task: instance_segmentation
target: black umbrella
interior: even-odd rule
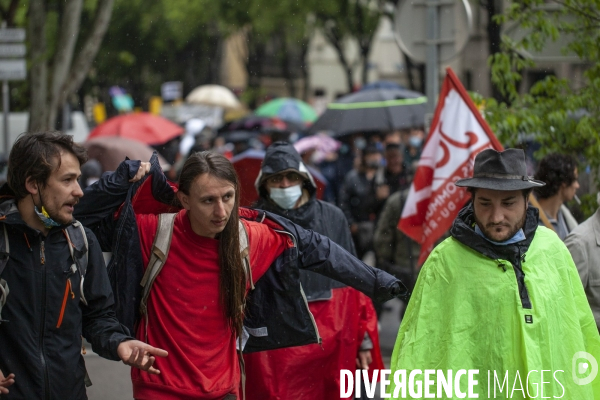
[[[232,131],[257,131],[266,133],[277,132],[300,132],[306,129],[304,125],[295,122],[282,120],[278,118],[252,115],[240,119],[229,122],[219,129],[220,133]]]
[[[319,131],[330,130],[337,136],[359,132],[382,131],[390,131],[407,128],[424,126],[427,99],[423,94],[403,89],[372,89],[354,93],[343,97],[328,105],[327,109],[310,128],[308,133],[315,133]]]
[[[225,132],[218,135],[219,137],[223,137],[226,142],[236,143],[239,142],[246,142],[252,139],[258,138],[260,134],[258,131],[251,131],[237,130],[235,131]]]

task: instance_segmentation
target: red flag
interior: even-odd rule
[[[434,244],[451,226],[459,211],[469,198],[466,189],[455,186],[454,181],[472,176],[474,158],[481,151],[488,148],[493,148],[499,151],[503,148],[475,106],[459,80],[451,69],[446,68],[447,75],[444,81],[430,130],[398,226],[405,234],[421,244],[421,252],[418,263],[422,264],[432,250]]]

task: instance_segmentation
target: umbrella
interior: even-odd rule
[[[186,102],[195,104],[199,104],[230,109],[238,109],[243,107],[233,92],[224,86],[216,85],[202,85],[191,91],[186,98]]]
[[[328,155],[337,151],[342,143],[326,135],[320,134],[302,138],[294,144],[295,149],[301,154],[307,151],[315,150],[314,161],[317,164],[324,160]]]
[[[229,132],[226,132],[218,136],[223,138],[226,142],[235,143],[240,142],[244,142],[248,141],[252,139],[258,139],[260,133],[256,131],[233,131]]]
[[[244,131],[258,131],[266,133],[275,132],[301,132],[306,128],[301,124],[289,121],[284,121],[280,119],[276,118],[252,115],[227,123],[218,131],[221,132],[246,130]]]
[[[264,158],[265,152],[261,150],[250,149],[235,156],[231,161],[238,175],[240,183],[240,206],[251,206],[258,198],[258,194],[254,185],[256,179],[260,171],[261,165]],[[306,166],[313,177],[317,186],[317,198],[322,199],[323,194],[327,185],[327,181],[324,176],[312,167]]]
[[[152,155],[154,150],[147,145],[138,141],[128,139],[121,137],[96,137],[81,144],[87,149],[88,158],[97,160],[101,164],[103,171],[114,171],[123,160],[127,157],[133,160],[137,160],[148,161]],[[165,171],[171,167],[164,158],[159,155],[158,158],[161,166]]]
[[[302,124],[305,123],[313,123],[317,118],[317,113],[310,105],[300,100],[292,98],[277,98],[264,104],[254,111],[256,115],[270,117],[276,117],[287,121],[291,121]]]
[[[423,94],[403,89],[372,89],[354,93],[340,98],[336,102],[328,104],[327,109],[309,129],[309,133],[315,133],[319,131],[331,130],[338,136],[358,132],[381,131],[390,131],[413,127],[424,126],[427,99]]]
[[[185,130],[178,125],[164,118],[147,113],[133,113],[118,116],[111,118],[93,129],[88,138],[89,139],[100,137],[120,137],[139,141],[151,145],[162,144],[182,134]]]
[[[378,81],[372,82],[365,85],[361,87],[360,91],[379,89],[404,90],[404,87],[396,82],[384,80],[380,80]]]

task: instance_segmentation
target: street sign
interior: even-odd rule
[[[178,100],[182,99],[183,95],[183,83],[180,81],[172,81],[170,82],[164,82],[161,86],[161,96],[164,101],[171,101]]]
[[[0,62],[0,81],[10,81],[25,80],[27,75],[26,63],[24,59],[2,59]]]
[[[19,28],[5,28],[0,30],[0,42],[21,42],[25,41],[26,34],[25,33],[25,29]]]
[[[461,53],[468,41],[473,23],[472,13],[468,0],[438,0],[433,3],[438,8],[436,26],[438,37],[435,41],[439,51],[439,62],[446,62]],[[432,44],[427,32],[428,6],[429,2],[425,0],[403,0],[396,9],[394,20],[394,32],[399,46],[405,54],[417,62],[427,62],[427,46]]]
[[[13,44],[0,44],[0,59],[5,57],[9,58],[18,57],[24,57],[26,54],[26,48],[25,44],[19,43]]]
[[[6,28],[6,22],[3,22],[0,31],[0,62],[0,81],[2,81],[2,106],[4,118],[3,124],[4,138],[4,151],[8,154],[9,144],[9,128],[8,121],[10,104],[9,89],[9,81],[14,81],[25,80],[27,76],[27,67],[25,59],[20,58],[26,56],[26,48],[24,43],[26,35],[25,29],[21,28]]]

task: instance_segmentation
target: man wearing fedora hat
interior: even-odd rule
[[[588,382],[584,379],[592,375],[576,365],[583,352],[600,361],[600,337],[573,261],[566,247],[554,232],[538,224],[538,209],[529,206],[528,197],[532,189],[545,184],[527,176],[524,152],[518,149],[508,149],[502,152],[487,148],[478,154],[475,160],[473,177],[456,181],[456,186],[466,187],[472,199],[459,213],[450,231],[451,236],[435,248],[422,268],[398,335],[391,362],[393,371],[404,370],[422,382],[421,389],[432,383],[427,392],[439,394],[447,390],[434,375],[433,381],[417,371],[436,370],[444,374],[466,370],[475,375],[468,378],[455,375],[454,390],[445,393],[448,398],[464,397],[460,393],[473,393],[484,399],[500,390],[500,397],[519,398],[539,398],[600,399],[600,378]],[[402,384],[392,382],[391,392],[396,399],[402,394]],[[409,398],[419,397],[412,391]]]

